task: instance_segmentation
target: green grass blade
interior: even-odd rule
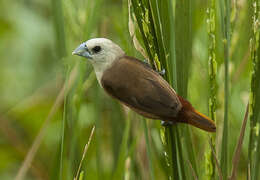
[[[92,32],[93,34],[93,27],[95,27],[99,21],[100,16],[96,13],[100,11],[102,6],[103,6],[103,0],[96,0],[94,1],[87,1],[86,9],[85,14],[86,12],[86,22],[84,26],[84,40],[90,38],[91,34]]]
[[[52,5],[53,11],[54,17],[53,15],[54,21],[54,27],[56,36],[54,36],[58,39],[56,39],[56,43],[57,51],[58,55],[60,58],[66,56],[66,48],[65,35],[64,22],[63,13],[62,4],[61,0],[52,0]]]
[[[145,118],[143,118],[143,124],[145,137],[146,145],[147,155],[148,159],[149,169],[150,179],[154,180],[155,179],[154,172],[153,163],[152,156],[152,152],[150,142],[148,133],[147,122]]]
[[[190,70],[191,60],[192,41],[191,20],[191,0],[187,0],[189,1],[176,1],[176,13],[175,17],[176,21],[175,20],[176,36],[175,42],[176,56],[176,63],[177,69],[176,67],[177,77],[177,83],[178,83],[177,87],[178,94],[186,99],[187,95],[188,75]]]
[[[260,123],[260,84],[259,85],[260,79],[260,40],[259,36],[260,36],[259,30],[260,32],[259,24],[256,23],[259,22],[260,14],[259,15],[260,8],[260,4],[259,0],[252,0],[252,8],[251,10],[253,11],[252,16],[253,14],[252,23],[252,31],[251,46],[250,50],[251,52],[252,70],[251,81],[250,104],[250,132],[249,147],[248,151],[249,155],[250,173],[253,180],[257,180],[259,177],[259,169],[260,167],[259,162],[260,154],[259,156],[260,150],[260,135],[259,137],[260,129],[259,125]]]
[[[179,38],[174,41],[178,44],[178,61],[175,62],[177,67],[173,66],[175,50],[167,40],[170,39],[175,40],[171,37],[174,31],[173,16],[173,8],[171,0],[166,3],[164,3],[157,1],[151,1],[145,0],[140,2],[138,8],[138,2],[132,1],[133,6],[136,10],[134,12],[137,18],[139,28],[142,33],[144,42],[146,49],[149,49],[148,54],[153,61],[153,63],[159,70],[163,68],[166,70],[165,78],[171,85],[173,81],[173,72],[177,72],[177,84],[173,87],[178,87],[177,90],[184,98],[187,96],[187,88],[189,67],[191,58],[191,0],[184,4],[178,4],[178,17],[180,16],[181,21],[176,24],[179,28],[176,34]],[[168,148],[172,160],[172,164],[170,163],[175,169],[172,171],[175,178],[180,177],[185,179],[185,175],[183,171],[184,167],[186,167],[184,155],[188,157],[185,159],[190,161],[197,175],[197,167],[193,149],[189,148],[192,143],[189,131],[186,127],[181,129],[182,135],[177,131],[173,133],[170,128],[166,128],[166,133],[168,137],[168,143],[175,147]],[[178,147],[183,143],[180,143],[180,137],[184,137],[185,147]],[[186,153],[181,152],[183,149],[187,151]],[[183,31],[186,33],[183,37]],[[183,24],[183,16],[185,20]],[[176,67],[173,70],[172,67]]]
[[[192,54],[192,15],[192,1],[176,1],[175,27],[176,31],[175,35],[176,63],[176,68],[172,71],[175,71],[177,78],[176,77],[177,85],[177,92],[181,97],[187,98],[187,94],[188,80],[191,64]],[[184,157],[188,158],[181,160],[184,162],[188,160],[191,164],[195,172],[196,176],[198,176],[198,172],[195,155],[193,148],[193,143],[191,139],[190,129],[186,126],[178,127],[180,132],[181,132],[180,136],[184,138],[183,148],[184,152]],[[190,170],[187,163],[185,163],[185,168]],[[193,174],[190,171],[189,175]],[[191,178],[191,176],[188,177]]]
[[[127,157],[129,153],[127,149],[128,149],[128,143],[130,131],[131,123],[131,112],[129,112],[126,120],[126,124],[122,140],[120,147],[119,155],[115,171],[113,174],[113,179],[123,179],[124,173],[124,167]]]
[[[185,84],[187,89],[187,82],[178,81],[178,77],[183,77],[175,70],[184,68],[184,66],[180,66],[176,60],[176,69],[170,70],[169,67],[169,63],[170,59],[168,58],[169,52],[170,47],[165,48],[165,44],[171,45],[169,43],[165,43],[166,39],[171,35],[163,33],[168,32],[170,32],[171,25],[170,27],[167,23],[170,19],[170,16],[167,17],[166,14],[174,13],[172,11],[168,12],[162,4],[157,1],[152,1],[151,5],[153,14],[154,21],[156,22],[158,40],[161,53],[159,53],[161,57],[164,52],[164,58],[159,58],[162,65],[168,72],[165,77],[168,82],[172,85],[172,70],[177,72],[177,87],[186,88],[182,86]],[[176,142],[174,148],[177,149],[175,156],[176,156],[177,161],[172,165],[176,168],[172,171],[179,173],[179,177],[183,179],[187,178],[183,170],[187,168],[187,164],[184,158],[184,154],[188,156],[187,160],[189,160],[194,168],[196,173],[197,173],[196,163],[194,153],[192,148],[187,148],[192,144],[191,142],[190,135],[188,129],[184,128],[180,131],[179,128],[181,127],[177,127],[176,131],[171,138],[174,138]],[[190,13],[189,5],[189,1],[188,5],[184,5],[184,9],[180,10],[178,15],[176,11],[176,17],[182,13],[187,13],[183,11],[188,10]],[[191,25],[190,21],[190,17],[189,15],[183,24],[188,24],[188,29],[189,29]],[[184,147],[182,147],[182,143],[180,143],[181,137],[184,137]],[[181,53],[187,54],[184,49]],[[178,33],[176,30],[176,37],[180,35]],[[175,43],[176,44],[178,42],[177,37]],[[187,152],[183,153],[183,150],[187,150]],[[172,3],[168,2],[168,6]],[[185,77],[189,77],[186,73]],[[181,136],[180,132],[184,132]],[[186,29],[187,27],[183,27],[181,28]],[[187,38],[190,38],[190,33]],[[186,70],[189,69],[188,65]],[[167,12],[162,14],[161,12]],[[169,128],[167,131],[171,131]],[[179,89],[176,90],[179,92]],[[187,59],[190,60],[191,58]],[[179,60],[182,61],[183,59]],[[191,49],[186,49],[189,50]]]
[[[225,97],[224,104],[224,116],[223,131],[222,135],[221,156],[221,168],[224,180],[228,178],[228,168],[229,170],[228,161],[228,117],[229,97],[229,65],[230,57],[229,57],[230,39],[230,0],[224,0],[226,1],[221,0],[220,2],[221,14],[222,30],[223,36],[224,56],[225,75],[224,84]]]
[[[177,146],[177,142],[175,139],[175,137],[177,137],[176,131],[177,133],[177,128],[176,126],[172,126],[170,127],[166,127],[164,131],[162,136],[165,137],[165,143],[163,140],[164,147],[165,145],[166,152],[165,156],[166,160],[166,164],[168,165],[168,174],[167,174],[169,179],[180,179],[179,176],[178,169]],[[163,137],[162,139],[164,139]]]
[[[148,7],[146,7],[143,5],[143,1],[140,2],[136,0],[131,0],[131,3],[133,8],[133,12],[136,18],[136,19],[141,35],[145,48],[146,51],[148,55],[150,64],[153,66],[154,69],[155,65],[152,59],[153,59],[153,55],[152,52],[155,53],[154,46],[149,44],[150,43],[148,38],[150,38],[150,42],[151,41],[153,40],[153,36],[155,36],[156,35],[149,30],[153,29],[151,28]],[[150,34],[150,36],[148,37],[146,36]]]
[[[158,16],[158,11],[157,7],[156,2],[147,1],[147,0],[139,2],[140,1],[133,0],[131,1],[133,6],[135,17],[136,17],[138,26],[141,33],[145,48],[153,66],[154,67],[159,70],[161,69],[161,65],[160,63],[162,59],[164,60],[164,64],[167,64],[165,56],[159,49],[158,41],[158,38],[161,38],[161,34],[160,25],[159,23],[155,24],[154,21],[158,21],[159,17]],[[170,171],[168,172],[170,172],[169,176],[177,178],[178,177],[177,150],[177,144],[174,139],[174,135],[172,132],[171,128],[166,128],[165,132],[166,134],[166,151],[169,157]],[[167,69],[167,65],[165,68],[167,75],[170,71]],[[167,76],[168,79],[173,76]]]
[[[60,150],[60,154],[59,171],[59,178],[60,180],[63,179],[63,159],[64,147],[64,143],[65,127],[66,118],[67,102],[67,96],[66,94],[64,98],[63,113],[62,123],[61,132],[61,137]],[[67,87],[67,83],[69,75],[69,73],[67,73],[66,78],[65,87]],[[66,72],[69,72],[69,68],[68,71]]]
[[[185,39],[173,39],[174,26],[173,22],[173,7],[171,1],[164,2],[146,0],[139,2],[132,0],[134,10],[140,31],[143,37],[144,42],[148,55],[153,61],[154,66],[159,70],[163,68],[166,70],[165,78],[172,86],[173,78],[173,72],[177,72],[177,84],[173,87],[181,87],[176,90],[184,97],[186,97],[188,80],[187,80],[191,55],[191,1],[184,5],[184,8],[181,4],[180,11],[177,13],[183,18],[183,14],[188,13],[184,23],[180,23],[180,27],[176,35],[181,37],[185,37]],[[197,175],[197,168],[194,153],[192,148],[188,148],[192,143],[188,129],[186,127],[181,130],[182,136],[177,129],[173,132],[172,128],[166,128],[165,132],[168,140],[166,142],[171,148],[166,148],[172,161],[170,164],[172,167],[172,174],[175,178],[179,177],[185,179],[185,175],[183,171],[184,167],[186,167],[182,151],[183,149],[187,150],[186,154],[194,169]],[[175,50],[171,47],[175,44],[167,41],[168,39],[175,40],[175,43],[179,42],[180,40],[186,42],[181,44],[182,46],[178,49],[181,57],[176,63],[177,68],[173,65]],[[184,136],[185,148],[181,147],[180,138]],[[187,33],[187,37],[182,35],[184,29]]]
[[[216,121],[216,116],[217,96],[217,82],[216,78],[217,72],[216,49],[216,28],[215,30],[216,22],[216,4],[215,0],[211,0],[210,5],[211,6],[207,9],[207,13],[208,37],[209,44],[208,47],[208,53],[209,79],[210,90],[209,103],[209,116],[215,123]],[[211,144],[212,144],[212,148],[210,148],[210,152],[206,154],[206,161],[207,175],[209,179],[214,179],[216,174],[216,167],[215,163],[214,154],[212,154],[216,151],[215,144],[215,134],[212,134],[210,138]]]
[[[157,0],[153,1],[149,1],[149,8],[151,12],[152,16],[151,22],[152,21],[154,25],[154,29],[156,36],[154,43],[156,45],[157,49],[157,54],[159,55],[160,59],[159,61],[162,63],[160,68],[158,69],[160,70],[164,68],[165,69],[169,69],[168,64],[166,60],[167,58],[166,53],[166,49],[164,41],[164,35],[162,27],[162,22],[160,14],[162,14],[159,12],[161,12],[159,8],[159,4]],[[170,79],[170,75],[169,72],[171,71],[167,71],[165,75],[165,77],[168,81]],[[167,29],[167,25],[163,28]],[[166,19],[162,19],[164,20],[168,20],[168,18]]]

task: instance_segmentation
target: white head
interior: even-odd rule
[[[87,41],[83,43],[77,48],[74,50],[72,54],[73,54],[87,58],[88,58],[93,65],[98,80],[100,81],[104,71],[109,67],[110,67],[113,62],[117,59],[125,55],[124,51],[116,44],[111,41],[111,40],[104,38],[95,38]]]

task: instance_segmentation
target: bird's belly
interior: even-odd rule
[[[155,115],[141,110],[133,107],[130,105],[123,102],[119,100],[121,103],[128,107],[132,110],[141,115],[147,118],[154,119],[160,119],[160,117]]]
[[[159,117],[153,114],[145,112],[135,108],[130,107],[132,110],[143,116],[147,118],[154,119],[161,119]]]

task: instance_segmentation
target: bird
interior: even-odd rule
[[[190,102],[178,95],[175,91],[161,75],[157,71],[152,69],[150,65],[134,57],[128,56],[119,45],[108,39],[104,38],[94,38],[82,43],[72,52],[72,55],[77,55],[88,59],[93,66],[98,82],[108,95],[116,99],[137,113],[147,118],[161,120],[167,125],[171,125],[177,123],[185,123],[191,125],[208,132],[215,132],[216,128],[215,123],[211,119],[199,112],[192,106]]]

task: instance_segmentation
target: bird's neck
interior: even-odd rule
[[[103,74],[105,70],[111,67],[112,63],[110,62],[103,62],[101,63],[93,63],[94,70],[96,75],[96,77],[100,85],[101,85],[101,81]]]
[[[97,79],[100,85],[101,85],[101,79],[103,75],[103,74],[105,71],[106,70],[112,66],[116,61],[120,60],[120,58],[124,56],[124,52],[122,51],[121,55],[116,57],[111,55],[110,58],[107,59],[103,61],[92,61],[93,66],[96,74]]]

